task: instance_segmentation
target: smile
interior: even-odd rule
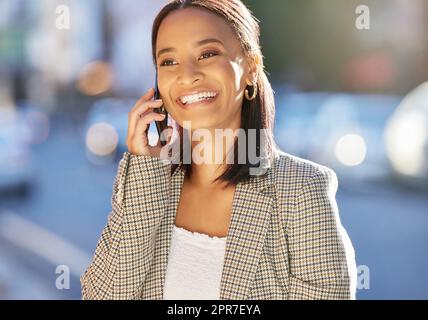
[[[214,92],[205,92],[196,95],[186,96],[180,97],[177,101],[177,102],[181,108],[186,109],[191,109],[200,106],[206,106],[211,104],[216,101],[217,97],[218,97],[218,93]]]

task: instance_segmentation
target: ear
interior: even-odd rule
[[[258,74],[260,67],[261,61],[260,57],[256,54],[252,54],[248,59],[248,63],[249,67],[246,79],[247,85],[251,85],[257,82],[258,78]]]

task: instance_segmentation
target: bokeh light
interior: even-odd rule
[[[94,61],[84,66],[78,75],[77,84],[78,89],[83,93],[90,96],[94,96],[109,91],[112,85],[113,77],[111,67],[107,63],[100,61]]]
[[[336,144],[335,149],[335,153],[338,160],[343,164],[347,166],[356,166],[362,163],[366,156],[366,144],[364,139],[360,135],[356,134],[346,134],[339,139]]]
[[[93,125],[88,129],[86,137],[86,145],[88,150],[95,155],[100,156],[105,156],[109,155],[115,151],[117,147],[118,143],[118,135],[114,127],[107,123],[101,122]]]

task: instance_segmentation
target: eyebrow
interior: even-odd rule
[[[218,43],[224,46],[223,42],[217,39],[213,38],[209,38],[207,39],[201,40],[196,42],[194,46],[197,47],[210,43]],[[172,47],[167,47],[169,48],[164,48],[158,51],[157,57],[159,58],[160,55],[169,52],[175,52],[176,50],[176,49]]]

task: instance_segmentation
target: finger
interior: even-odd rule
[[[156,100],[152,101],[147,101],[142,104],[138,106],[129,113],[128,118],[128,134],[132,136],[134,133],[136,126],[140,119],[144,117],[147,114],[151,113],[153,109],[154,108],[158,108],[162,105],[162,101]]]
[[[153,112],[146,115],[138,121],[138,122],[135,129],[135,133],[133,137],[131,138],[136,139],[141,139],[139,138],[147,139],[147,135],[145,132],[151,122],[155,121],[160,121],[164,119],[166,117],[161,114],[160,114]],[[146,144],[148,144],[146,140],[144,140]]]
[[[168,144],[172,135],[172,128],[173,127],[169,126],[162,131],[158,142],[160,143],[162,141],[166,141],[166,144]],[[158,144],[161,146],[163,145]]]
[[[150,88],[144,95],[140,97],[138,101],[136,102],[134,106],[131,110],[135,108],[137,106],[149,100],[153,97],[154,93],[154,89],[152,88]]]
[[[163,105],[163,101],[160,99],[156,99],[158,100],[149,100],[133,109],[132,113],[136,113],[137,114],[141,117],[148,113],[152,112],[154,110],[150,110],[150,108],[159,108]]]
[[[172,128],[171,126],[167,126],[169,127],[165,128],[158,140],[156,146],[154,147],[157,152],[161,153],[164,146],[161,141],[162,141],[161,138],[166,137],[166,143],[165,145],[169,145],[172,135]]]
[[[152,88],[150,88],[144,95],[140,97],[128,113],[129,114],[133,112],[136,108],[144,103],[144,102],[149,101],[150,101],[154,94],[154,89]]]
[[[167,137],[167,144],[169,144],[171,139],[173,135],[173,128],[172,126],[168,126]]]
[[[152,88],[150,88],[144,95],[140,97],[128,113],[128,118],[130,118],[130,116],[136,108],[137,108],[145,102],[150,101],[154,94],[154,89]]]

